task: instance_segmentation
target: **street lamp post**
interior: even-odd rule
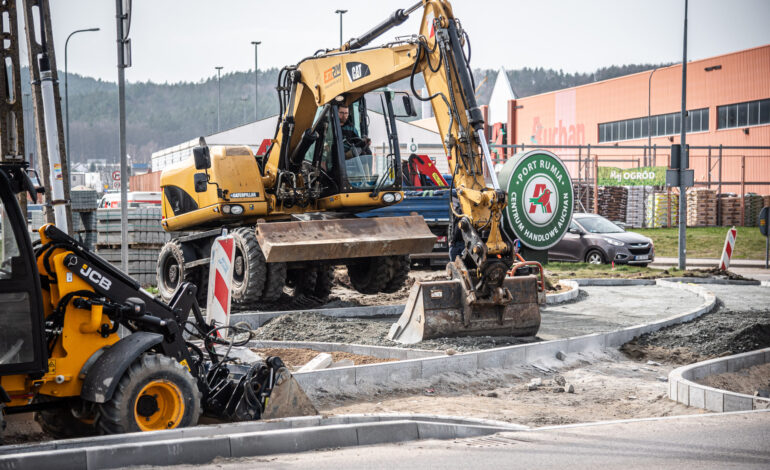
[[[657,66],[650,74],[648,81],[648,115],[647,119],[648,127],[648,150],[647,148],[648,156],[645,166],[651,165],[651,135],[652,131],[651,126],[651,82],[653,75],[658,69]]]
[[[343,43],[343,14],[347,13],[348,10],[345,10],[339,9],[334,12],[340,15],[340,48],[342,47]]]
[[[220,112],[221,96],[221,85],[220,81],[221,73],[222,66],[216,66],[215,68],[217,71],[217,84],[218,88],[217,111],[217,132],[221,132],[221,116]]]
[[[65,127],[66,131],[65,133],[66,137],[65,150],[65,154],[70,162],[69,142],[70,144],[69,131],[68,97],[68,43],[71,37],[75,34],[85,32],[95,32],[100,30],[100,28],[89,28],[87,29],[82,29],[74,31],[69,34],[65,42],[65,114],[66,122]]]
[[[260,45],[262,41],[252,41],[251,44],[254,45],[255,55],[255,121],[259,120],[258,119],[258,58],[257,51],[258,45]]]

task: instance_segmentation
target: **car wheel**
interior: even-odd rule
[[[596,250],[591,250],[586,254],[585,261],[590,264],[600,264],[604,263],[604,256],[600,251]]]

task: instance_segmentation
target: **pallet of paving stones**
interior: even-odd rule
[[[128,245],[137,247],[149,245],[160,247],[171,239],[171,235],[164,231],[160,223],[161,217],[161,208],[151,207],[153,208],[129,208],[128,213],[128,223],[124,226],[121,222],[120,209],[97,209],[97,244],[102,247],[119,246],[122,242],[122,234],[125,229]]]
[[[687,226],[717,226],[717,200],[715,191],[705,188],[692,188],[687,193]]]
[[[719,194],[719,226],[736,226],[740,225],[742,198],[732,193]]]
[[[97,191],[89,188],[81,187],[71,189],[70,193],[71,211],[81,212],[79,211],[93,211],[97,210],[99,197]]]
[[[155,285],[157,260],[160,252],[160,248],[144,247],[146,248],[129,248],[128,253],[128,272],[129,276],[135,279],[142,285]],[[122,269],[121,260],[121,249],[112,247],[96,246],[95,253],[118,269]]]
[[[654,191],[653,186],[626,186],[627,195],[626,208],[626,224],[632,227],[638,228],[643,226],[645,215],[645,200],[646,196]]]
[[[762,196],[755,193],[748,193],[743,196],[744,212],[744,226],[759,226],[759,215],[764,204],[764,201]]]
[[[678,202],[679,195],[676,193],[671,193],[664,191],[657,191],[648,195],[647,202],[646,223],[647,227],[656,228],[674,226],[678,225]]]
[[[599,214],[612,221],[626,221],[627,194],[627,188],[619,186],[601,186],[598,192],[598,204]]]
[[[593,212],[594,206],[594,187],[592,184],[584,183],[573,183],[574,212]]]

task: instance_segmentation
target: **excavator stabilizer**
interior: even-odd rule
[[[431,233],[422,216],[412,215],[403,217],[371,218],[353,218],[263,223],[257,225],[256,236],[267,262],[283,262],[387,256],[431,252],[437,237]]]
[[[539,308],[540,297],[536,276],[527,276],[505,277],[502,286],[505,298],[473,300],[473,295],[465,286],[461,279],[415,283],[410,294],[403,313],[399,320],[391,326],[388,339],[405,344],[413,344],[431,338],[462,336],[534,336],[539,329],[541,318]]]

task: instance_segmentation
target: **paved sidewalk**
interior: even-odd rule
[[[705,267],[715,267],[719,266],[720,260],[715,258],[691,258],[687,257],[686,262],[687,266],[696,268]],[[734,259],[730,261],[730,267],[739,267],[764,268],[765,264],[764,260]],[[656,256],[655,261],[650,265],[653,267],[666,267],[678,265],[678,258],[672,257],[660,257]]]

